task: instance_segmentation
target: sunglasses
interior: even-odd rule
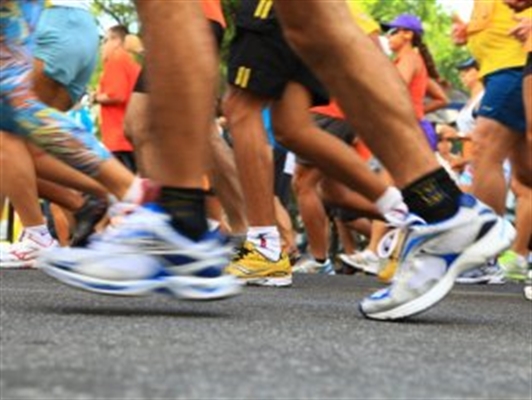
[[[402,30],[399,28],[393,28],[388,31],[387,30],[386,36],[393,36],[399,33]]]

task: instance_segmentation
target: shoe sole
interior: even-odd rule
[[[242,285],[233,277],[225,275],[217,278],[208,278],[173,276],[142,280],[128,281],[114,281],[92,278],[49,265],[42,265],[41,270],[50,276],[70,286],[89,292],[108,295],[132,297],[143,296],[154,293],[165,293],[182,300],[201,301],[218,300],[238,295],[242,290]]]
[[[344,265],[357,271],[365,272],[364,269],[364,267],[360,267],[359,265],[354,263],[351,261],[347,261],[341,258],[340,259]]]
[[[277,277],[273,278],[269,277],[255,278],[239,278],[243,283],[249,286],[272,287],[288,287],[292,286],[292,277],[291,275],[287,277]]]
[[[474,285],[476,284],[480,285],[485,284],[489,284],[491,279],[490,277],[483,277],[481,278],[457,278],[455,282],[455,283],[459,284],[468,285]]]
[[[409,302],[387,311],[374,313],[366,313],[360,303],[359,310],[366,318],[376,320],[399,320],[419,314],[434,306],[446,297],[447,294],[451,291],[458,276],[478,266],[488,262],[488,260],[510,247],[515,236],[515,231],[510,223],[498,217],[497,222],[481,239],[465,249],[462,253],[447,270],[447,272],[437,284],[426,293]]]
[[[33,261],[27,261],[23,263],[18,262],[14,262],[10,263],[8,262],[0,264],[0,270],[5,269],[38,269],[36,266],[36,260],[31,260]]]
[[[502,285],[506,283],[506,281],[504,278],[497,276],[483,276],[485,277],[473,278],[462,278],[458,277],[455,282],[455,283],[459,284],[468,285]]]
[[[301,270],[293,269],[292,268],[292,273],[295,274],[306,274],[325,275],[336,275],[336,271],[331,268],[332,269],[318,270],[306,270],[300,269]]]
[[[374,276],[378,275],[378,271],[376,272],[374,268],[375,267],[370,267],[366,265],[355,263],[351,261],[349,262],[340,258],[341,261],[346,265],[358,271],[360,271],[370,275]]]

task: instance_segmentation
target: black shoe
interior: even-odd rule
[[[86,200],[82,207],[73,215],[76,222],[75,228],[71,237],[70,246],[75,247],[82,247],[86,245],[88,237],[94,232],[95,227],[106,214],[108,206],[108,202],[104,199],[96,197],[92,195],[87,195]]]

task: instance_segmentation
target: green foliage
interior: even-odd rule
[[[407,12],[419,16],[423,21],[426,33],[425,40],[435,58],[439,71],[443,78],[449,81],[456,87],[460,86],[455,65],[469,56],[464,49],[455,47],[450,40],[451,16],[434,0],[359,0],[370,14],[378,21],[389,21],[399,14]],[[133,2],[129,0],[93,0],[93,9],[96,15],[115,22],[127,26],[134,32],[138,26],[138,21]],[[222,0],[222,4],[228,23],[228,27],[222,48],[222,61],[227,55],[229,42],[234,34],[234,16],[241,0]],[[328,0],[332,1],[343,1],[341,0]],[[224,65],[221,70],[225,70]]]
[[[131,32],[135,32],[138,28],[138,17],[133,2],[129,0],[92,0],[92,11],[100,25],[102,37],[106,26],[119,25],[126,26]],[[103,67],[101,59],[99,59],[94,72],[89,83],[90,90],[96,90]]]
[[[138,25],[138,19],[133,2],[129,0],[92,0],[93,4],[93,12],[98,17],[104,17],[118,25],[123,25],[129,28],[133,33],[136,29],[134,28]]]

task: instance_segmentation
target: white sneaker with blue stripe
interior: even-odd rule
[[[229,260],[229,248],[222,245],[219,236],[209,233],[200,241],[194,242],[183,236],[170,225],[170,217],[154,204],[138,207],[132,214],[125,217],[117,227],[107,229],[103,234],[93,236],[87,248],[59,248],[42,253],[37,262],[44,272],[66,284],[92,292],[111,295],[132,296],[140,296],[155,292],[166,293],[181,299],[194,300],[210,300],[226,298],[240,293],[242,285],[233,277],[222,273]]]
[[[314,258],[310,258],[299,262],[292,268],[292,272],[295,273],[323,274],[324,275],[335,275],[336,273],[332,263],[329,258],[323,263],[318,262]]]
[[[378,320],[394,320],[409,317],[427,310],[443,299],[451,290],[457,277],[467,271],[484,264],[511,245],[515,236],[515,231],[510,223],[499,217],[490,209],[470,195],[462,195],[461,205],[456,215],[448,220],[434,224],[428,224],[415,218],[414,223],[407,228],[406,236],[400,256],[398,270],[392,285],[363,300],[360,304],[361,313],[368,318]]]

